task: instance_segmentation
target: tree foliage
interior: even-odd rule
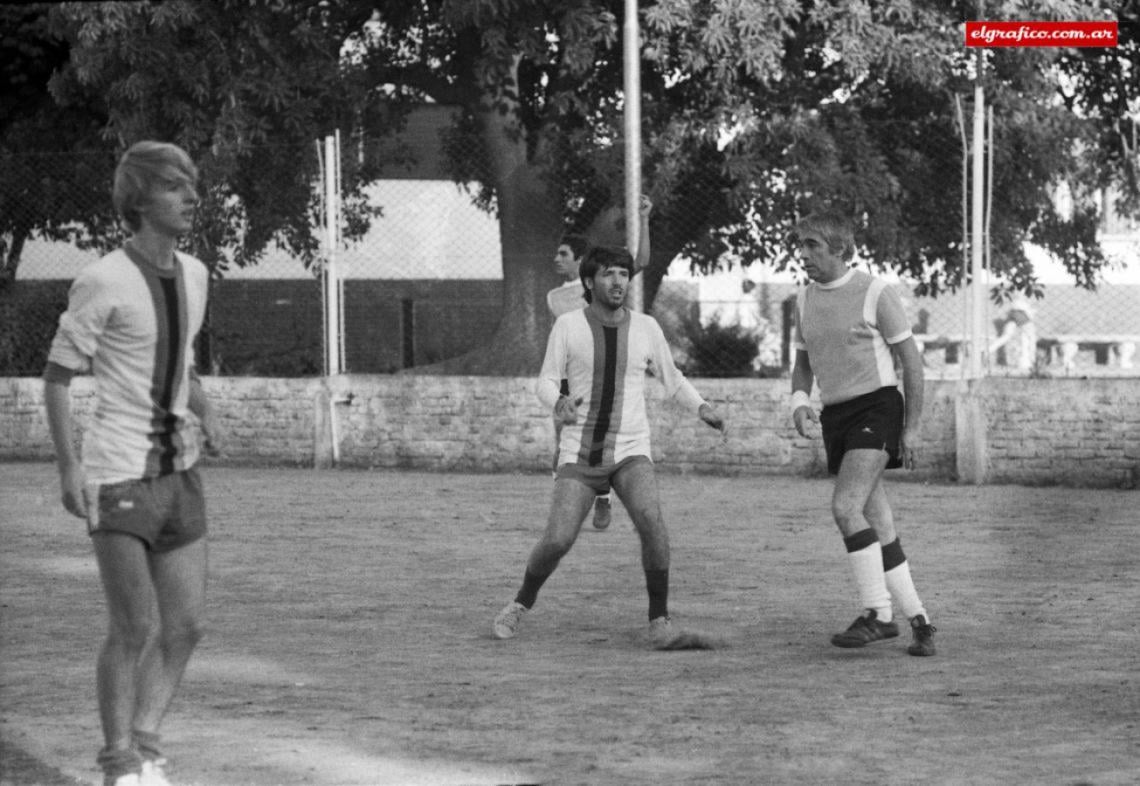
[[[229,264],[252,265],[272,242],[286,248],[309,264],[319,254],[316,177],[320,166],[315,142],[339,128],[352,129],[369,117],[377,137],[383,135],[399,113],[377,113],[369,92],[341,62],[341,46],[369,16],[359,8],[357,17],[331,14],[324,2],[240,2],[199,3],[182,1],[159,3],[63,3],[51,10],[51,30],[71,45],[69,60],[51,77],[51,92],[59,106],[85,109],[106,119],[100,131],[105,146],[117,152],[141,138],[170,140],[190,151],[201,169],[203,202],[191,248],[220,274]],[[369,211],[359,189],[380,174],[373,161],[345,157],[344,177],[350,233],[364,231]],[[221,249],[233,249],[232,258],[221,255]]]
[[[384,141],[414,101],[434,101],[460,110],[444,144],[452,173],[501,224],[505,317],[490,347],[443,368],[472,373],[533,373],[549,323],[542,295],[557,281],[545,259],[566,229],[612,232],[602,221],[622,193],[622,3],[617,0],[402,0],[169,2],[65,4],[53,8],[48,29],[32,17],[43,51],[21,54],[51,72],[52,102],[29,103],[28,122],[46,123],[50,112],[73,112],[86,119],[75,126],[109,152],[147,135],[183,144],[202,164],[208,199],[196,251],[222,269],[210,249],[236,248],[235,263],[252,264],[268,243],[281,243],[308,261],[315,257],[312,141],[339,127],[361,154],[344,158],[354,230],[362,232],[370,215],[359,188],[395,163]],[[653,258],[645,279],[649,304],[669,262],[684,253],[702,270],[729,262],[786,267],[785,233],[798,215],[824,203],[851,211],[859,220],[859,242],[872,261],[914,277],[932,294],[961,285],[963,124],[970,112],[976,58],[964,48],[961,23],[974,15],[975,4],[942,0],[830,1],[647,0],[641,3],[644,186],[654,199]],[[1097,190],[1112,184],[1123,192],[1122,209],[1137,210],[1134,115],[1137,107],[1136,17],[1122,15],[1120,50],[999,50],[986,55],[986,99],[995,106],[994,263],[1020,289],[1036,287],[1021,243],[1039,241],[1062,259],[1080,283],[1091,284],[1104,261],[1095,240]],[[1100,19],[1115,7],[1107,0],[1004,1],[986,4],[989,19]],[[1078,198],[1072,214],[1058,213],[1052,193],[1064,181]],[[4,152],[20,138],[4,126]]]
[[[968,133],[977,61],[974,53],[964,49],[961,22],[973,16],[973,4],[892,2],[747,4],[678,2],[657,2],[647,13],[648,51],[662,72],[679,74],[695,88],[680,99],[699,118],[720,117],[708,130],[733,128],[732,140],[710,158],[718,161],[728,185],[725,212],[688,248],[698,266],[730,254],[746,264],[759,260],[781,267],[789,264],[783,241],[794,217],[823,204],[849,210],[862,222],[858,238],[869,259],[921,281],[921,290],[931,294],[961,286],[963,132]],[[1129,99],[1108,101],[1100,83],[1069,81],[1079,100],[1062,101],[1068,50],[1009,49],[988,53],[983,71],[987,102],[995,107],[992,238],[994,265],[1017,288],[1032,290],[1037,285],[1022,242],[1039,242],[1063,260],[1079,284],[1091,285],[1104,261],[1096,241],[1095,189],[1114,184],[1136,193],[1109,157],[1096,160],[1111,144],[1104,131],[1129,122],[1124,110],[1138,111],[1133,88]],[[1104,19],[1109,3],[1032,3],[987,3],[987,19]],[[1132,46],[1121,50],[1082,50],[1079,60],[1090,75],[1112,74],[1120,99],[1127,91],[1120,76],[1136,73]],[[669,99],[675,87],[663,92],[670,122],[649,124],[667,139],[699,139],[700,120],[689,121]],[[658,186],[669,181],[669,166],[682,171],[691,158],[671,154],[677,143],[665,144],[666,163],[654,169]],[[1072,215],[1059,214],[1054,202],[1055,189],[1066,182],[1080,197]],[[1135,40],[1135,19],[1122,18],[1121,39]],[[739,53],[736,68],[726,68],[725,52]],[[775,43],[758,31],[776,32]]]
[[[0,234],[0,289],[13,280],[25,242],[36,232],[49,239],[85,243],[112,230],[114,223],[107,205],[110,186],[108,172],[113,159],[98,135],[104,119],[96,112],[62,106],[53,101],[46,87],[54,72],[66,66],[69,54],[68,43],[48,29],[48,4],[0,5],[0,23],[5,33],[0,39],[0,73],[4,110],[0,115]],[[70,151],[67,168],[52,165],[62,151]],[[91,211],[91,204],[105,209]]]

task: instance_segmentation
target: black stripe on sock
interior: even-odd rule
[[[900,541],[896,536],[896,539],[882,547],[882,557],[884,572],[889,571],[901,565],[907,561],[901,545]]]
[[[843,539],[848,553],[859,551],[872,545],[878,541],[877,535],[873,529],[868,528]]]

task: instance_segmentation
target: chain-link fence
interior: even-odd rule
[[[492,337],[503,311],[503,278],[499,229],[494,217],[475,206],[469,193],[445,180],[388,179],[367,186],[361,198],[375,212],[369,230],[339,251],[338,264],[343,281],[344,369],[351,373],[386,373],[428,365],[475,349]],[[103,230],[100,243],[90,241],[89,227],[36,214],[4,225],[33,227],[27,235],[8,230],[1,239],[8,275],[0,280],[0,376],[40,375],[69,284],[81,267],[118,243],[108,202],[112,160],[71,154],[23,156],[8,154],[4,169],[25,179],[0,183],[4,211],[18,211],[46,200],[21,198],[26,189],[56,187],[62,199],[90,201],[70,214],[90,213],[89,224]],[[1115,218],[1109,209],[1104,235],[1105,250],[1122,263],[1095,292],[1076,288],[1043,253],[1033,252],[1046,295],[1026,303],[990,304],[986,320],[991,329],[987,368],[991,374],[1128,375],[1136,373],[1135,347],[1140,338],[1140,228]],[[324,369],[321,277],[295,253],[272,242],[256,264],[241,266],[240,236],[220,237],[215,258],[208,325],[200,348],[200,365],[214,374],[280,376],[317,375]],[[665,329],[680,365],[691,376],[779,376],[788,372],[792,310],[799,279],[766,266],[727,264],[710,276],[691,273],[686,259],[672,262],[650,307]],[[961,373],[965,313],[962,293],[917,298],[906,282],[898,282],[931,376],[956,377]],[[946,210],[960,216],[961,194],[948,190]],[[317,157],[316,147],[290,154]]]

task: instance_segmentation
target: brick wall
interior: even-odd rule
[[[330,380],[207,377],[203,380],[221,415],[227,435],[226,452],[230,462],[310,466],[331,460],[334,429],[340,464],[347,466],[507,472],[544,472],[551,466],[553,430],[550,418],[532,395],[532,379],[417,376],[350,375]],[[1140,464],[1140,386],[1133,380],[1048,380],[990,379],[971,388],[983,412],[986,479],[989,483],[1058,484],[1105,487],[1133,487]],[[659,385],[649,385],[655,459],[665,471],[750,475],[822,473],[825,460],[819,440],[797,437],[787,413],[787,381],[762,379],[696,379],[695,386],[728,417],[731,433],[728,443],[673,403],[662,401]],[[27,378],[0,378],[0,460],[51,459],[52,452],[43,412],[40,380]],[[920,470],[894,476],[947,482],[956,479],[958,433],[955,415],[957,398],[967,394],[956,382],[928,381]],[[90,378],[73,381],[73,399],[78,431],[89,420],[94,398]]]

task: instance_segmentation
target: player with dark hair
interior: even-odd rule
[[[665,645],[673,634],[668,612],[669,538],[660,510],[659,495],[650,450],[650,434],[645,401],[645,382],[650,364],[668,392],[712,427],[724,431],[724,422],[677,369],[660,327],[652,317],[629,310],[624,304],[633,270],[633,260],[624,248],[594,247],[585,255],[579,273],[588,306],[560,316],[551,333],[535,393],[562,424],[557,475],[546,531],[530,553],[521,589],[494,619],[493,632],[500,640],[515,637],[523,615],[534,606],[539,590],[574,544],[595,493],[611,486],[625,505],[640,539],[642,560],[649,600],[650,635],[655,645]],[[560,393],[560,381],[568,378],[573,397]]]
[[[567,280],[562,285],[549,291],[547,295],[547,305],[555,319],[570,311],[582,308],[584,301],[584,290],[579,275],[580,265],[591,244],[585,236],[580,234],[565,234],[557,247],[554,260],[556,271]],[[653,203],[644,194],[639,201],[640,238],[637,256],[634,261],[634,275],[648,264],[651,250],[649,231],[649,218]],[[610,493],[608,488],[604,493],[600,493],[595,497],[593,525],[596,530],[606,530],[611,522],[612,512]],[[556,474],[558,463],[557,445],[560,439],[561,423],[555,418],[555,449],[553,465]],[[563,380],[561,389],[564,396],[570,393],[568,380]]]
[[[109,626],[97,663],[97,692],[105,744],[98,756],[106,786],[166,786],[159,746],[159,727],[201,634],[206,584],[206,516],[201,479],[194,465],[200,453],[188,415],[196,415],[209,450],[216,450],[218,436],[213,411],[193,370],[193,342],[204,320],[209,272],[200,261],[176,250],[177,239],[191,230],[197,204],[197,169],[186,152],[171,144],[139,141],[123,154],[114,176],[113,203],[131,234],[122,247],[85,268],[71,286],[67,310],[60,318],[44,374],[46,411],[61,477],[62,501],[67,511],[86,520],[106,597]],[[96,410],[83,439],[82,462],[75,453],[69,386],[73,375],[93,373],[97,392]]]
[[[808,421],[821,422],[829,472],[836,476],[831,509],[844,541],[864,612],[846,631],[831,637],[834,646],[852,648],[899,635],[898,625],[893,619],[892,596],[898,601],[914,635],[908,653],[920,656],[934,655],[933,627],[915,588],[883,485],[884,469],[914,466],[923,402],[923,366],[901,298],[883,281],[848,266],[854,254],[854,235],[850,222],[840,214],[825,212],[807,216],[797,223],[793,236],[810,282],[798,295],[793,344],[797,352],[792,377],[794,427],[806,437]],[[818,419],[808,397],[817,378],[823,407]],[[905,396],[898,389],[896,362],[901,366]]]

